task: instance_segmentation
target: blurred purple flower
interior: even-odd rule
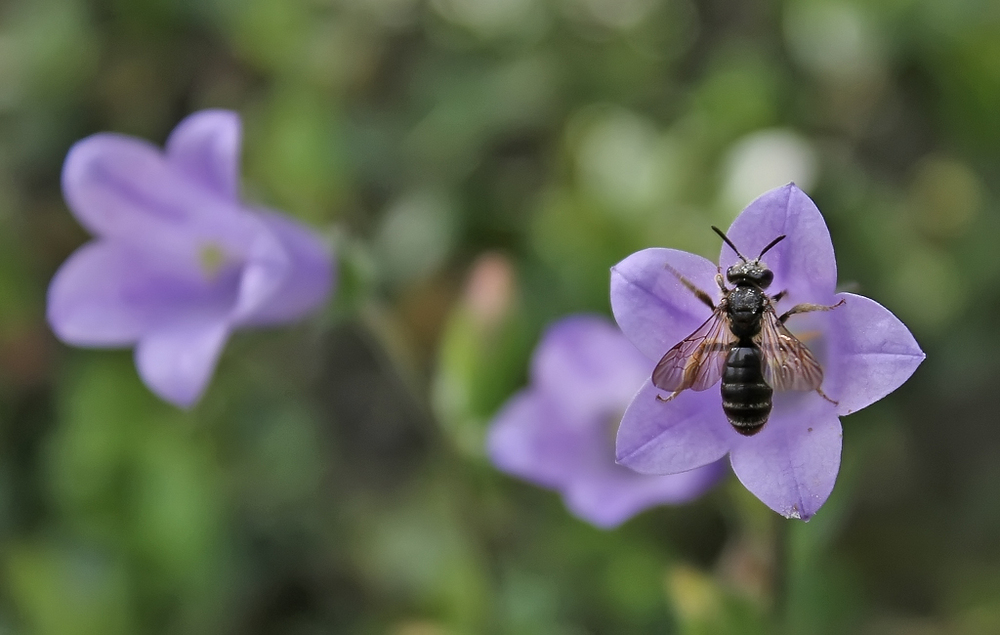
[[[95,239],[77,250],[56,273],[48,292],[48,321],[58,337],[68,344],[89,347],[135,347],[135,360],[141,378],[153,392],[173,404],[187,408],[198,400],[209,380],[230,332],[237,328],[277,324],[295,320],[321,305],[329,294],[334,274],[331,256],[321,239],[307,228],[281,214],[244,205],[238,196],[241,125],[237,113],[208,109],[189,116],[174,129],[164,151],[140,139],[112,133],[100,133],[77,142],[68,153],[62,172],[63,193],[72,212]]]
[[[764,258],[775,276],[769,290],[788,292],[779,304],[778,313],[798,303],[844,304],[830,311],[795,315],[786,325],[807,343],[824,368],[823,391],[838,404],[828,402],[815,392],[775,392],[771,417],[760,433],[746,438],[732,428],[724,415],[718,386],[699,392],[686,390],[667,403],[656,400],[658,391],[648,378],[625,413],[617,438],[618,462],[645,474],[674,474],[709,464],[729,454],[732,468],[742,483],[769,507],[787,517],[808,520],[828,498],[839,470],[842,441],[840,418],[880,400],[907,380],[925,356],[906,327],[889,311],[872,300],[849,293],[836,293],[836,262],[828,228],[813,201],[793,184],[767,192],[754,201],[737,217],[726,234],[745,255],[755,254],[780,234],[788,235]],[[657,360],[709,317],[711,311],[664,266],[668,264],[718,301],[717,265],[699,256],[673,249],[651,248],[633,254],[612,268],[611,301],[617,322],[628,339],[652,360]],[[723,244],[719,264],[723,272],[738,260],[732,249]]]
[[[609,321],[593,316],[572,316],[550,326],[535,351],[531,368],[532,386],[513,396],[497,415],[488,436],[488,452],[494,464],[502,470],[532,482],[561,492],[570,511],[579,517],[601,528],[613,528],[646,508],[665,503],[681,503],[695,498],[712,486],[727,472],[721,462],[671,476],[644,476],[614,463],[614,430],[629,402],[654,365],[632,346]]]

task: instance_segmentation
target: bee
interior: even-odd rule
[[[670,266],[666,266],[697,298],[712,309],[712,315],[689,336],[670,349],[657,364],[652,375],[652,382],[657,388],[671,393],[668,397],[656,396],[661,401],[669,401],[686,389],[701,391],[708,389],[721,379],[722,406],[729,422],[738,433],[748,437],[758,433],[766,423],[772,410],[772,395],[775,390],[815,391],[826,400],[835,403],[821,391],[823,372],[819,363],[807,347],[784,326],[791,315],[816,311],[829,311],[843,304],[843,300],[831,306],[805,303],[798,304],[779,316],[774,308],[786,292],[769,295],[765,292],[773,281],[773,273],[760,259],[787,236],[780,235],[763,248],[756,259],[748,261],[721,230],[713,226],[714,230],[742,261],[728,268],[725,278],[733,287],[727,288],[720,271],[715,278],[723,296],[717,306],[710,296]]]

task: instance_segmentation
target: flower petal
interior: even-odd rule
[[[54,332],[66,343],[83,346],[125,346],[133,343],[147,333],[164,324],[172,324],[190,314],[224,315],[235,302],[238,270],[224,267],[210,276],[197,266],[185,260],[178,261],[158,252],[139,248],[117,241],[98,240],[87,244],[72,255],[60,268],[49,287],[47,315]]]
[[[261,228],[250,244],[246,261],[242,269],[238,297],[231,314],[232,323],[241,325],[246,324],[249,318],[273,303],[275,295],[285,282],[290,272],[289,256],[280,242],[261,224]]]
[[[203,110],[188,116],[175,127],[166,143],[166,152],[168,160],[173,166],[193,180],[224,198],[237,201],[239,192],[239,163],[241,139],[241,123],[238,113],[224,110]]]
[[[831,397],[839,401],[837,414],[846,415],[861,409],[881,399],[901,386],[926,357],[906,326],[888,310],[869,298],[843,292],[837,296],[845,300],[845,304],[828,313],[829,335],[830,340],[825,385]]]
[[[709,465],[682,473],[662,476],[650,476],[638,474],[620,466],[610,466],[616,468],[614,475],[600,474],[573,482],[565,493],[566,506],[577,516],[601,528],[614,528],[645,509],[663,504],[679,504],[693,500],[718,483],[728,471],[724,461],[718,461]]]
[[[151,390],[163,399],[183,408],[191,407],[200,398],[210,379],[229,334],[229,327],[226,321],[218,317],[200,316],[199,319],[190,319],[145,335],[138,344],[135,351],[136,365],[141,378]]]
[[[643,474],[675,474],[706,465],[719,459],[727,453],[738,434],[729,425],[722,410],[720,394],[714,390],[699,392],[685,391],[669,402],[661,402],[656,396],[662,393],[647,380],[626,410],[618,432],[616,452],[617,462]]]
[[[605,414],[621,414],[637,389],[652,372],[653,364],[626,339],[615,325],[605,318],[591,315],[578,315],[561,320],[547,329],[535,351],[532,363],[532,378],[535,386],[559,402],[560,406],[567,411],[567,420],[583,422]]]
[[[147,328],[149,317],[146,308],[129,299],[129,289],[135,286],[146,272],[132,252],[121,245],[95,241],[80,248],[65,261],[50,282],[47,300],[47,319],[55,334],[64,342],[81,346],[126,346],[135,342]]]
[[[774,280],[768,292],[788,291],[788,303],[811,302],[829,304],[835,289],[837,277],[836,261],[829,231],[820,212],[812,200],[793,183],[767,192],[756,199],[734,220],[727,233],[729,238],[747,259],[754,259],[766,245],[782,234],[788,236],[764,256],[763,260],[774,273]],[[723,244],[719,261],[724,271],[740,260],[728,245]]]
[[[580,471],[580,456],[588,453],[580,447],[581,441],[586,441],[586,436],[567,428],[560,408],[534,390],[525,390],[511,397],[495,418],[487,438],[487,450],[491,460],[499,469],[545,487],[558,488],[572,475]],[[609,465],[614,466],[609,455]]]
[[[699,256],[678,250],[662,248],[650,248],[632,254],[611,269],[611,304],[616,321],[627,338],[649,358],[657,361],[674,345],[689,335],[711,314],[711,310],[680,282],[676,276],[666,268],[668,264],[698,287],[715,299],[720,295],[715,279],[718,270],[715,264]]]
[[[839,469],[842,444],[842,431],[839,419],[832,406],[824,402],[806,412],[774,413],[762,431],[753,437],[738,439],[731,452],[731,462],[734,471],[743,485],[770,508],[788,518],[808,520],[826,500],[832,491]]]
[[[114,238],[197,261],[206,246],[212,246],[240,259],[259,226],[256,220],[235,203],[218,196],[173,167],[158,149],[143,141],[122,135],[103,133],[85,139],[72,146],[64,164],[62,178],[64,195],[75,216],[93,234],[106,238]]]
[[[265,303],[259,303],[240,320],[242,325],[263,326],[293,321],[316,309],[326,301],[334,284],[335,266],[329,249],[316,233],[284,215],[268,211],[257,211],[258,216],[283,250],[285,268],[279,283],[273,290]]]

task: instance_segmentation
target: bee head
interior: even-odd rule
[[[752,261],[747,260],[725,234],[715,226],[711,228],[729,245],[742,261],[728,268],[726,276],[730,284],[751,283],[762,289],[766,289],[773,281],[773,272],[761,260],[764,254],[784,239],[786,235],[780,235],[763,248],[757,258]]]
[[[773,282],[773,272],[763,263],[758,260],[738,263],[728,268],[726,275],[728,281],[732,284],[748,283],[753,283],[761,289],[765,289]]]

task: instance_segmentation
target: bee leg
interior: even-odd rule
[[[674,274],[683,285],[688,289],[701,301],[714,311],[716,307],[710,296],[681,274],[669,264],[665,264],[664,267]]]
[[[830,311],[844,304],[846,300],[842,299],[838,303],[829,306],[816,304],[804,303],[796,305],[779,317],[777,321],[781,324],[784,324],[790,316],[800,313],[819,311]]]
[[[670,401],[676,397],[681,392],[679,391],[672,393],[666,397],[664,397],[659,394],[656,395],[656,400],[665,403]]]
[[[827,401],[834,405],[838,405],[840,403],[839,402],[831,399],[821,390],[822,389],[818,387],[815,389],[817,393]]]
[[[724,296],[729,293],[729,289],[725,286],[724,279],[721,273],[721,268],[719,272],[716,276],[716,281],[718,285]]]
[[[771,301],[776,304],[787,294],[787,290],[783,290],[783,291],[777,293],[772,296],[771,297]]]

